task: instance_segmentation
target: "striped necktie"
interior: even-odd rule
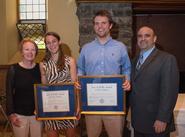
[[[140,54],[136,67],[137,70],[139,70],[143,62],[143,54]]]

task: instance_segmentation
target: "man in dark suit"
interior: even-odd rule
[[[179,74],[177,65],[176,60],[174,56],[168,53],[162,51],[156,48],[155,44],[157,37],[153,29],[147,26],[145,26],[140,28],[137,34],[137,44],[140,49],[140,54],[133,60],[131,78],[132,82],[131,105],[131,119],[132,125],[134,129],[134,137],[169,137],[171,131],[175,130],[174,123],[173,112],[176,102],[178,93],[179,79]]]

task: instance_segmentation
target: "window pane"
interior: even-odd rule
[[[32,5],[27,5],[27,12],[32,12]]]
[[[32,19],[33,15],[32,17],[32,13],[27,13],[27,19]]]
[[[20,2],[20,4],[26,4],[26,0],[19,0]]]
[[[26,13],[20,13],[20,19],[26,19]]]
[[[44,40],[42,41],[37,44],[39,49],[45,49],[45,45]]]
[[[33,5],[33,12],[38,12],[39,10],[39,5]]]
[[[40,4],[45,4],[45,0],[40,0]]]
[[[45,11],[45,5],[40,5],[40,11]]]
[[[32,4],[32,0],[27,0],[27,4]]]
[[[26,5],[20,5],[20,12],[26,12]]]
[[[45,14],[45,12],[40,12],[40,19],[46,19]]]
[[[39,19],[39,12],[34,12],[33,15],[33,19]]]
[[[33,0],[33,4],[39,4],[39,0]]]
[[[46,2],[46,0],[18,0],[19,2],[19,14],[20,20],[23,19],[25,19],[29,21],[31,20],[38,19],[45,20],[47,16],[46,7],[47,9],[46,5],[47,7]],[[27,13],[25,14],[20,14],[22,13]]]

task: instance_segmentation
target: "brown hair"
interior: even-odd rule
[[[65,58],[61,45],[59,45],[59,56],[57,62],[57,67],[60,69],[58,70],[62,70],[64,68],[65,64]],[[46,45],[46,38],[47,36],[51,36],[55,37],[58,41],[60,41],[60,37],[59,34],[58,34],[55,32],[47,32],[44,37],[44,41]],[[51,57],[51,53],[49,51],[47,47],[46,48],[46,53],[44,58],[43,61],[48,62],[49,61]]]
[[[114,22],[112,18],[111,13],[107,10],[100,10],[96,12],[93,18],[93,22],[94,24],[94,19],[98,16],[102,16],[107,17],[110,24],[114,24]]]
[[[20,43],[20,48],[19,49],[21,53],[23,49],[23,45],[28,42],[29,42],[33,44],[36,50],[36,56],[38,53],[38,47],[36,43],[34,41],[29,38],[24,38]]]

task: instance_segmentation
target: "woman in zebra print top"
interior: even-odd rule
[[[76,65],[75,60],[71,57],[64,55],[61,46],[60,36],[57,33],[53,32],[49,32],[45,34],[46,54],[43,60],[40,64],[41,78],[43,84],[54,84],[64,82],[72,82],[76,81],[77,77],[76,70]],[[79,121],[75,120],[46,120],[45,122],[44,120],[45,127],[47,131],[47,137],[59,137],[59,132],[60,130],[64,130],[66,134],[67,137],[76,137],[76,127]]]

